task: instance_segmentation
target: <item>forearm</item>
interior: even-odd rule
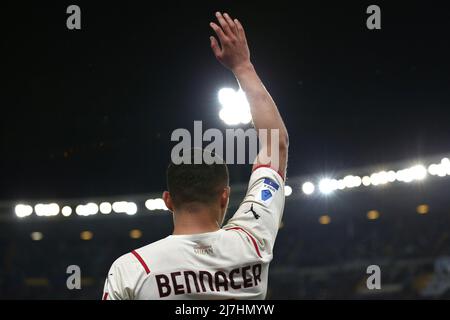
[[[250,106],[253,122],[256,129],[278,129],[280,134],[280,139],[287,140],[287,131],[275,103],[258,76],[252,64],[248,64],[233,71],[242,89],[245,93]]]
[[[280,164],[280,170],[285,171],[285,164],[287,156],[288,140],[288,133],[281,116],[275,103],[258,76],[253,65],[249,63],[233,70],[233,72],[246,96],[249,103],[255,129],[268,129],[268,139],[265,141],[266,145],[261,145],[261,150],[271,153],[270,146],[273,145],[270,136],[273,129],[278,130],[278,148]]]

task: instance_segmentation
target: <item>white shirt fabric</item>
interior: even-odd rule
[[[103,300],[139,300],[162,299],[264,299],[267,291],[268,271],[273,255],[272,251],[282,217],[285,199],[283,178],[273,169],[266,167],[259,167],[253,171],[245,198],[234,215],[222,229],[213,232],[189,235],[172,235],[123,255],[112,264],[105,282]]]

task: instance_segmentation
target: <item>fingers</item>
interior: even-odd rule
[[[237,27],[233,20],[231,18],[227,13],[224,13],[223,16],[230,27],[231,30],[235,36],[238,36],[238,32]]]
[[[231,37],[232,37],[235,35],[233,30],[232,29],[232,28],[224,17],[220,12],[216,12],[216,17],[224,32],[226,36]]]
[[[211,22],[210,25],[213,30],[214,30],[220,41],[222,43],[228,39],[228,38],[225,34],[221,27],[220,27],[216,24],[213,22]]]
[[[213,52],[216,57],[220,57],[221,53],[221,50],[215,37],[211,36],[210,38],[211,46]]]
[[[240,38],[245,40],[246,42],[246,37],[244,29],[242,25],[238,19],[234,19],[234,22],[236,26],[238,33],[238,34]]]

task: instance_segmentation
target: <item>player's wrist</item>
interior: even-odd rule
[[[251,72],[255,72],[255,70],[253,64],[249,61],[246,62],[241,64],[240,64],[232,68],[231,70],[236,77],[238,77],[244,74]]]

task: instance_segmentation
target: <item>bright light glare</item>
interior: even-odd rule
[[[324,194],[329,194],[338,189],[338,181],[334,179],[330,179],[327,178],[323,179],[319,182],[319,190]]]
[[[394,182],[396,179],[396,172],[392,170],[391,169],[388,173],[387,171],[387,178],[388,182]]]
[[[89,231],[82,231],[80,234],[80,238],[85,241],[88,241],[92,239],[93,237],[93,232]]]
[[[319,217],[319,223],[323,225],[325,225],[330,224],[331,220],[330,216],[327,215],[323,215]]]
[[[43,234],[40,232],[32,232],[30,235],[31,239],[34,241],[39,241],[43,239]]]
[[[450,160],[447,158],[443,158],[439,164],[431,164],[428,168],[428,173],[431,175],[436,176],[443,177],[447,175],[450,175]]]
[[[397,181],[399,181],[407,183],[411,182],[415,180],[422,180],[426,178],[427,172],[426,168],[422,165],[417,165],[406,169],[400,170],[396,172],[396,177]]]
[[[292,187],[291,187],[287,185],[285,185],[285,196],[287,197],[291,195],[292,193]]]
[[[237,125],[241,123],[246,124],[250,123],[252,119],[248,102],[244,92],[240,89],[237,91],[231,88],[224,88],[219,90],[218,95],[218,99],[223,108],[219,112],[219,117],[228,125]]]
[[[17,217],[22,218],[32,215],[33,209],[30,205],[19,204],[15,206],[15,213]]]
[[[148,199],[145,203],[146,208],[151,211],[156,210],[168,210],[163,200],[164,199],[158,198],[156,199]]]
[[[36,213],[37,216],[44,216],[48,217],[49,216],[55,216],[59,214],[60,210],[59,205],[55,203],[45,204],[40,204],[42,203],[35,205],[34,209]]]
[[[429,210],[429,206],[425,204],[424,204],[417,206],[416,210],[418,214],[425,215],[423,214],[428,214]]]
[[[349,175],[345,177],[344,178],[342,182],[344,186],[344,188],[353,188],[361,186],[362,180],[359,176],[355,176]],[[341,189],[339,185],[339,182],[338,184],[338,188]]]
[[[309,182],[305,182],[302,186],[302,189],[303,193],[307,194],[305,195],[309,195],[313,193],[314,193],[315,189],[315,188],[314,184],[308,181]]]
[[[368,176],[364,176],[362,179],[362,184],[365,186],[370,186],[371,184],[371,178]]]
[[[446,175],[450,175],[450,160],[447,158],[443,158],[441,161],[441,165],[444,170],[445,170],[446,174]]]
[[[64,206],[61,211],[63,216],[67,217],[71,215],[72,214],[72,210],[71,207],[67,206]]]
[[[101,213],[103,214],[107,214],[111,213],[112,209],[112,205],[108,202],[102,202],[99,207]]]
[[[378,219],[380,215],[379,211],[375,210],[371,210],[367,212],[367,218],[370,220],[374,220]]]
[[[99,209],[97,204],[93,203],[89,203],[85,205],[79,205],[76,207],[76,211],[77,215],[82,216],[88,216],[97,214]]]
[[[137,206],[134,202],[120,201],[118,202],[114,202],[112,205],[112,209],[117,213],[124,213],[128,215],[133,215],[137,213]]]
[[[371,182],[373,186],[382,185],[388,183],[390,178],[388,173],[385,171],[380,171],[382,172],[373,173],[370,177]]]
[[[131,230],[129,234],[130,238],[134,239],[138,239],[142,237],[142,231],[138,229],[134,229],[132,230]]]

